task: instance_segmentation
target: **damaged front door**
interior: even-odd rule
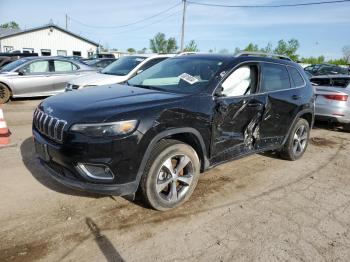
[[[247,64],[241,66],[228,76],[221,85],[222,89],[219,95],[216,99],[216,110],[213,125],[212,154],[212,162],[215,163],[223,161],[242,154],[250,152],[255,149],[259,141],[259,132],[266,101],[266,94],[256,94],[257,89],[259,82],[259,66],[256,64]]]

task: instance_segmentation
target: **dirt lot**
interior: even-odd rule
[[[304,157],[296,162],[280,160],[273,155],[255,155],[220,166],[204,174],[191,200],[178,209],[164,213],[154,211],[120,197],[98,196],[70,190],[54,182],[38,164],[34,156],[31,134],[31,114],[40,100],[21,100],[4,106],[6,120],[12,132],[12,146],[0,150],[0,261],[199,261],[350,261],[350,134],[324,126],[313,129],[311,143]]]

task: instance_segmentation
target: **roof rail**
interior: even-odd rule
[[[243,51],[236,54],[236,57],[247,56],[258,56],[274,58],[278,58],[284,60],[293,61],[290,57],[283,55],[275,54],[271,53],[257,52],[253,52]]]

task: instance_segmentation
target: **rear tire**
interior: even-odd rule
[[[196,152],[191,146],[176,140],[169,140],[171,139],[158,142],[154,149],[153,149],[140,182],[140,190],[141,196],[149,206],[157,210],[164,211],[177,207],[187,201],[193,192],[197,184],[200,171],[200,163]]]
[[[294,126],[291,131],[287,140],[280,153],[280,156],[284,159],[294,161],[300,158],[304,153],[305,152],[308,145],[310,133],[310,127],[308,121],[304,119],[300,118]]]
[[[4,104],[8,102],[11,96],[11,92],[9,88],[5,85],[0,83],[0,104]]]

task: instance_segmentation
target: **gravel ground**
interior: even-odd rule
[[[89,194],[65,188],[48,177],[35,158],[31,136],[31,116],[40,99],[14,101],[4,106],[5,117],[12,133],[12,146],[0,149],[0,261],[277,261],[350,261],[350,134],[327,126],[318,126],[312,132],[310,144],[304,157],[296,162],[284,161],[271,154],[255,155],[219,166],[203,174],[194,194],[186,204],[169,212],[158,212],[144,207],[141,203],[122,198]]]

